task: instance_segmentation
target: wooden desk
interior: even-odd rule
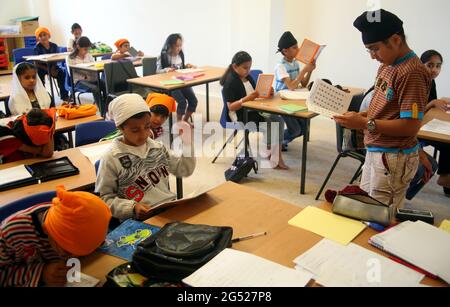
[[[224,74],[226,70],[225,68],[214,67],[210,66],[203,67],[199,67],[199,69],[203,69],[204,76],[195,79],[191,81],[187,81],[183,84],[175,85],[164,85],[160,82],[170,80],[177,76],[184,75],[176,72],[173,72],[162,74],[153,75],[140,78],[130,79],[128,81],[131,85],[135,86],[139,86],[149,88],[153,90],[165,92],[170,96],[172,91],[205,84],[206,86],[206,99],[207,119],[208,123],[210,118],[209,113],[209,83],[219,81]]]
[[[419,131],[418,136],[419,139],[437,142],[442,143],[450,144],[450,136],[448,135],[440,134],[431,132]],[[423,120],[423,125],[427,124],[429,122],[434,119],[437,119],[450,122],[450,114],[448,114],[436,108],[433,108],[425,114],[425,116]]]
[[[247,102],[243,104],[244,112],[244,123],[248,123],[248,111],[251,110],[262,111],[273,114],[298,118],[307,120],[306,131],[304,131],[303,140],[302,155],[301,160],[302,160],[300,184],[300,194],[305,194],[306,179],[307,153],[310,131],[310,120],[319,115],[312,112],[298,112],[294,114],[289,114],[280,109],[281,106],[291,104],[306,107],[306,100],[283,100],[278,94],[272,98]],[[364,89],[354,88],[348,88],[353,96],[364,94]],[[249,141],[248,139],[249,131],[246,131],[245,144],[245,152],[248,157],[248,147]]]
[[[11,202],[31,195],[48,191],[55,190],[56,186],[61,184],[65,186],[67,190],[85,190],[94,186],[96,179],[95,168],[88,159],[82,154],[78,148],[75,148],[60,152],[55,152],[52,158],[48,159],[31,159],[19,161],[2,165],[0,165],[0,170],[25,164],[31,164],[64,157],[68,157],[76,167],[80,169],[80,174],[73,176],[47,182],[40,184],[32,185],[7,191],[0,192],[0,207]]]
[[[244,236],[249,234],[267,231],[269,235],[233,244],[233,248],[241,251],[248,252],[291,268],[295,268],[294,259],[320,242],[323,238],[308,231],[288,225],[288,221],[299,213],[303,209],[255,191],[249,188],[231,183],[227,183],[220,186],[209,193],[196,200],[170,210],[148,220],[147,223],[161,227],[170,222],[179,221],[195,224],[205,224],[219,226],[233,226],[234,237]],[[82,271],[103,281],[108,273],[117,266],[123,264],[124,260],[100,253],[96,253],[82,259]],[[369,227],[355,239],[354,243],[380,254],[384,254],[368,244],[368,239],[377,233]],[[427,278],[423,282],[428,285],[439,286],[444,286],[444,284]],[[330,204],[324,204],[323,209],[330,210]]]
[[[69,142],[72,148],[73,147],[74,147],[73,137],[72,133],[77,125],[91,122],[100,121],[104,120],[104,118],[100,116],[96,115],[93,116],[76,119],[71,120],[67,120],[63,118],[58,117],[56,124],[56,127],[55,132],[60,133],[64,133],[68,132],[69,138]]]

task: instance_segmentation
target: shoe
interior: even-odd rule
[[[446,196],[450,198],[450,188],[445,188],[444,186],[443,190],[444,189],[445,196]]]

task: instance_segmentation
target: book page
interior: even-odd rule
[[[327,83],[320,79],[315,81],[309,97],[307,101],[307,104],[309,111],[325,116],[330,118],[336,115],[341,115],[347,112],[350,106],[353,96]]]
[[[109,141],[108,143],[104,144],[101,144],[84,148],[80,148],[81,153],[87,157],[93,165],[102,158],[102,156],[108,152],[112,145]]]
[[[296,57],[296,59],[303,63],[308,64],[312,63],[317,58],[316,56],[321,46],[310,40],[306,39],[305,39],[302,44]]]
[[[32,175],[28,170],[25,165],[21,165],[19,166],[13,167],[2,170],[0,170],[0,186],[3,185],[26,179],[32,178]]]
[[[260,74],[258,80],[256,87],[256,91],[259,93],[259,97],[262,98],[269,98],[271,95],[272,86],[274,78],[274,74]]]
[[[421,128],[421,131],[447,135],[450,135],[450,122],[436,119],[434,119],[428,123]]]
[[[65,286],[66,287],[78,287],[83,288],[92,287],[96,287],[100,282],[101,281],[91,276],[87,275],[83,273],[80,273],[80,282],[67,282]]]
[[[309,98],[310,94],[310,92],[306,90],[302,89],[299,89],[294,91],[288,90],[282,90],[279,92],[282,99],[289,100],[306,100]]]

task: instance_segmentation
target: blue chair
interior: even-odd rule
[[[56,197],[56,191],[50,191],[46,192],[29,196],[24,198],[8,204],[4,206],[0,207],[0,222],[7,218],[13,214],[19,211],[24,210],[38,204],[49,202],[51,202],[54,197]]]
[[[263,73],[263,71],[261,70],[251,70],[250,73],[250,75],[255,82],[256,83],[258,81],[259,75]]]
[[[101,57],[101,60],[110,60],[112,57],[112,53],[110,54],[106,54]]]
[[[58,48],[58,52],[60,53],[64,53],[68,52],[68,51],[67,47],[63,47],[59,46]]]
[[[26,61],[24,58],[26,56],[30,56],[34,55],[34,48],[19,48],[13,50],[13,56],[15,65],[19,64]]]
[[[65,76],[65,88],[69,95],[70,96],[72,95],[72,91],[71,78],[68,71],[67,67],[63,67],[62,69],[64,70]],[[75,94],[78,93],[78,96],[76,96],[79,105],[80,104],[81,106],[81,102],[80,97],[82,94],[91,93],[91,91],[87,89],[77,87],[77,85],[75,85]]]
[[[116,125],[111,121],[97,121],[78,125],[75,128],[76,147],[94,143],[99,142],[103,138],[116,130]]]

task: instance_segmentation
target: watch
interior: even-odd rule
[[[369,119],[368,123],[367,124],[367,128],[370,133],[375,133],[377,129],[377,127],[376,123],[374,119]]]

